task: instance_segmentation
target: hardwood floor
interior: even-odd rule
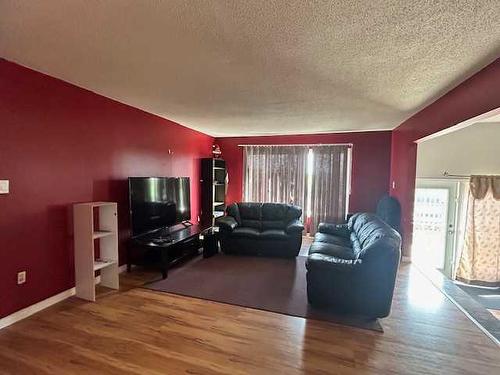
[[[12,326],[0,331],[0,374],[270,374],[478,374],[500,374],[500,350],[417,270],[403,264],[398,280],[392,315],[381,322],[386,332],[380,333],[218,303],[136,288],[153,274],[136,272],[122,277],[123,288],[118,292],[105,292],[100,294],[96,303],[89,303],[72,298]]]

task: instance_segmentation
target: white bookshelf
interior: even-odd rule
[[[95,301],[95,272],[100,271],[101,285],[114,289],[119,289],[118,247],[117,204],[113,202],[91,202],[89,203],[81,203],[73,205],[75,268],[76,296],[83,299],[91,301]],[[95,249],[96,242],[99,242],[99,259],[96,258]],[[94,215],[99,218],[95,223]]]

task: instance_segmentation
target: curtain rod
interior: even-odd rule
[[[469,178],[473,176],[471,175],[465,175],[451,174],[446,171],[444,171],[443,174],[444,177],[448,177],[465,178]],[[497,175],[485,174],[479,174],[474,176],[483,177],[494,177]]]
[[[465,175],[455,174],[451,174],[446,171],[445,170],[442,174],[443,177],[455,178],[460,179],[468,179],[472,176],[470,175]],[[432,177],[418,177],[416,178],[423,179],[443,179],[440,177],[430,176]]]
[[[248,147],[253,146],[251,147],[260,146],[264,147],[279,146],[310,146],[308,147],[317,146],[346,146],[351,147],[354,145],[351,143],[337,143],[333,144],[239,144],[238,147]]]
[[[451,176],[417,176],[416,179],[419,180],[437,180],[444,181],[452,179],[457,180],[466,180],[469,178],[467,177],[453,177],[453,175]]]
[[[444,171],[442,175],[445,177],[449,177],[464,178],[469,178],[472,176],[470,175],[463,175],[455,174],[451,174],[446,171]]]

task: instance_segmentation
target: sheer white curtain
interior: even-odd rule
[[[310,198],[311,216],[311,222],[310,233],[314,235],[320,222],[341,223],[345,221],[347,205],[347,196],[349,180],[349,146],[345,145],[326,145],[324,146],[312,146],[313,154],[314,158]]]
[[[307,212],[311,218],[310,223],[310,233],[315,234],[319,222],[341,223],[345,221],[349,180],[350,162],[350,146],[346,145],[279,146],[280,145],[264,146],[244,146],[244,161],[243,200],[247,202],[270,202],[295,204],[303,209],[304,217]],[[308,150],[312,150],[313,163],[308,166]]]
[[[308,146],[269,146],[259,145],[257,146],[243,146],[244,152],[244,178],[243,187],[244,201],[251,202],[264,202],[287,203],[293,204],[301,207],[305,210],[306,198],[306,175]]]

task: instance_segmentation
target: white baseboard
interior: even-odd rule
[[[38,312],[49,307],[70,297],[75,295],[75,288],[73,287],[46,299],[27,307],[5,317],[0,319],[0,329],[7,327]]]
[[[39,302],[29,306],[0,319],[0,329],[7,327],[36,313],[47,308],[68,298],[75,295],[76,291],[75,287],[73,287]],[[119,266],[119,272],[121,273],[126,271],[126,265]],[[101,279],[98,275],[94,283],[99,284]]]
[[[127,265],[125,264],[121,266],[119,266],[119,273],[121,273],[126,272],[127,268]]]

